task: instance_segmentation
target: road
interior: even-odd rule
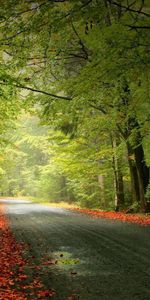
[[[30,246],[30,255],[37,265],[45,257],[52,259],[55,263],[49,266],[45,266],[40,275],[46,287],[56,289],[56,295],[51,299],[64,300],[108,300],[150,300],[150,227],[143,227],[139,225],[104,219],[94,219],[88,216],[78,213],[59,208],[56,208],[26,201],[14,200],[16,201],[2,200],[6,205],[6,209],[10,222],[11,228],[19,242],[24,242]]]

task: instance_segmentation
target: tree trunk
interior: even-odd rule
[[[106,209],[106,205],[105,192],[104,179],[104,175],[98,175],[98,181],[100,189],[101,201],[101,205],[102,205],[104,209]]]
[[[111,137],[112,146],[114,151],[113,158],[113,167],[114,173],[115,191],[115,210],[117,211],[121,210],[119,209],[124,206],[124,188],[123,177],[121,169],[121,162],[116,153],[116,149],[118,145],[119,147],[120,142],[120,138],[119,135],[116,134],[115,136]]]
[[[146,212],[148,209],[146,200],[145,196],[146,192],[149,182],[149,169],[146,165],[144,156],[144,152],[143,147],[141,143],[142,139],[140,133],[138,132],[136,139],[136,145],[132,146],[129,142],[125,143],[127,144],[128,155],[128,159],[130,171],[131,181],[131,185],[133,201],[135,202],[139,202],[140,207],[142,212]]]
[[[140,202],[140,197],[139,184],[137,170],[135,162],[134,152],[131,146],[128,142],[126,142],[128,155],[128,161],[130,173],[131,185],[132,202],[132,203],[136,203]]]
[[[150,179],[149,177],[150,173],[149,175],[150,168],[148,167],[147,166],[145,162],[144,152],[142,144],[141,144],[137,146],[134,151],[135,152],[135,156],[137,168],[139,172],[139,173],[141,176],[143,181],[143,185],[144,193],[146,193],[147,187],[149,183],[149,179]]]
[[[131,183],[132,197],[134,202],[139,202],[140,207],[142,211],[146,211],[148,209],[145,195],[149,182],[149,168],[146,166],[142,141],[143,138],[141,134],[141,128],[139,123],[135,112],[130,106],[131,98],[131,94],[130,89],[128,83],[125,78],[122,83],[122,87],[123,93],[121,99],[119,104],[118,102],[118,112],[121,113],[122,121],[122,125],[118,124],[118,128],[121,134],[126,142],[128,154],[128,160],[130,172],[131,179]]]
[[[61,177],[60,184],[60,189],[61,187],[60,192],[60,197],[62,200],[66,200],[68,195],[67,194],[66,181],[66,177],[62,175]]]
[[[146,166],[144,158],[144,153],[143,149],[142,144],[140,144],[134,149],[136,165],[138,177],[139,183],[140,201],[141,206],[141,210],[145,212],[146,212],[148,208],[145,196],[149,182],[149,168]]]

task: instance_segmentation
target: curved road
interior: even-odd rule
[[[48,262],[42,269],[40,275],[46,287],[55,289],[57,293],[52,299],[67,300],[150,300],[150,227],[144,227],[134,224],[124,223],[120,221],[115,221],[104,219],[93,219],[88,216],[78,213],[71,212],[64,209],[41,205],[27,201],[16,201],[2,200],[6,205],[7,214],[10,220],[10,225],[18,241],[30,245],[27,255],[30,255],[38,266],[44,257],[51,259],[54,263],[48,266]]]

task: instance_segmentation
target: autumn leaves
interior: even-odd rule
[[[23,258],[23,252],[26,246],[26,245],[17,242],[14,237],[8,225],[8,220],[5,214],[5,210],[3,205],[0,205],[0,265],[0,300],[11,300],[42,299],[46,299],[51,297],[55,295],[55,291],[50,289],[46,289],[41,281],[39,276],[36,273],[30,277],[26,272],[27,269],[32,269],[37,267],[33,265],[35,264],[30,265],[30,261]]]
[[[150,217],[147,217],[143,215],[131,214],[126,213],[125,211],[123,212],[106,211],[94,210],[88,209],[75,208],[71,209],[77,211],[81,213],[85,213],[92,216],[92,217],[99,218],[116,219],[120,220],[125,222],[136,223],[141,225],[150,226]]]

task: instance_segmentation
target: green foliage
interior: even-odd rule
[[[0,125],[2,161],[0,167],[2,193],[16,194],[20,192],[27,194],[32,192],[32,196],[50,197],[56,200],[60,198],[73,199],[83,205],[108,208],[114,206],[114,200],[116,193],[114,182],[120,172],[126,193],[131,198],[131,192],[129,187],[131,178],[131,164],[129,169],[128,163],[136,164],[134,153],[140,144],[145,154],[140,163],[149,166],[149,115],[150,103],[149,94],[150,78],[149,73],[150,57],[148,51],[150,44],[150,33],[149,29],[150,7],[148,1],[101,1],[73,1],[22,1],[2,0],[1,15],[2,30],[0,43],[1,47],[1,72],[0,76],[1,90],[0,108],[1,112]],[[14,121],[21,112],[31,110],[36,111],[44,128],[38,126],[34,118],[28,115],[16,125]],[[8,129],[16,126],[16,130],[9,131]],[[131,153],[127,153],[130,145]],[[100,174],[102,182],[98,180]],[[18,174],[16,180],[14,174]],[[14,138],[9,137],[13,134]]]

